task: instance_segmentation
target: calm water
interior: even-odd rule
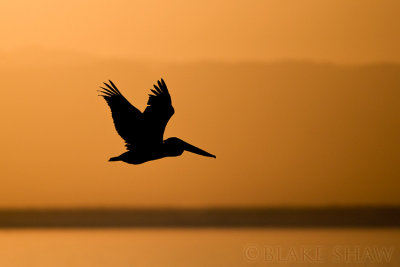
[[[111,266],[115,267],[142,266],[400,266],[400,229],[348,229],[187,229],[142,229],[58,230],[0,230],[0,267],[17,266],[38,266],[43,267],[50,266],[67,267]]]

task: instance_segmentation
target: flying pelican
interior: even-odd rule
[[[131,104],[120,92],[110,79],[109,84],[103,83],[106,87],[100,87],[101,96],[105,99],[111,110],[112,116],[116,130],[121,137],[125,140],[127,151],[119,156],[110,158],[109,161],[121,161],[132,164],[140,164],[149,161],[167,157],[180,156],[185,150],[194,153],[204,156],[216,158],[217,157],[178,138],[174,137],[163,140],[163,136],[165,128],[169,120],[174,113],[169,92],[163,79],[151,90],[153,94],[149,94],[147,105],[143,113]]]

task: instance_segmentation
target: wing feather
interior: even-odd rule
[[[127,100],[120,92],[113,82],[109,80],[110,84],[104,83],[105,87],[100,87],[102,90],[99,91],[103,94],[101,96],[105,99],[111,110],[113,121],[116,129],[119,135],[125,140],[127,148],[129,149],[133,146],[140,145],[140,140],[142,136],[141,131],[141,125],[143,120],[142,113]]]
[[[150,89],[154,95],[150,94],[149,95],[147,106],[143,113],[144,122],[146,129],[147,136],[155,143],[163,143],[163,136],[167,123],[174,113],[174,109],[172,105],[171,97],[169,93],[168,89],[163,79],[162,80],[157,82],[158,86],[153,84],[155,90]]]

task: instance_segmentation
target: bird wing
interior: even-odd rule
[[[140,130],[142,121],[142,113],[127,100],[120,92],[111,80],[108,80],[110,84],[104,83],[106,87],[100,87],[104,90],[99,91],[103,94],[99,96],[101,96],[105,99],[111,110],[112,116],[116,130],[121,137],[125,140],[126,146],[128,149],[139,144],[142,135]]]
[[[143,115],[147,138],[154,143],[163,143],[163,136],[167,123],[174,113],[174,109],[172,106],[171,97],[168,90],[166,85],[163,79],[162,80],[157,82],[158,86],[154,84],[154,89],[151,90],[153,94],[149,94],[149,97],[146,109],[144,110]]]

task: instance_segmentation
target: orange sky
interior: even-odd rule
[[[246,205],[400,204],[398,190],[400,183],[399,105],[400,69],[398,64],[366,64],[366,62],[400,62],[399,1],[318,1],[202,1],[196,4],[186,1],[54,1],[40,0],[36,1],[14,1],[0,3],[0,71],[2,78],[2,96],[0,100],[0,144],[2,152],[0,159],[0,206],[171,206]],[[128,99],[140,109],[144,109],[149,88],[159,77],[164,77],[170,90],[176,113],[167,126],[165,137],[176,136],[218,156],[216,160],[185,153],[181,157],[160,160],[137,166],[106,161],[124,151],[123,141],[115,132],[108,107],[96,92],[102,81],[112,79]],[[340,63],[312,63],[319,60]]]
[[[17,0],[0,2],[0,34],[2,38],[0,50],[8,51],[33,45],[48,48],[64,48],[98,55],[137,58],[147,60],[152,59],[170,61],[202,60],[206,59],[234,61],[239,60],[303,59],[343,62],[400,61],[400,36],[398,32],[400,24],[400,3],[396,0],[331,0],[327,1],[313,0],[251,0],[227,1],[223,0],[185,1],[181,0],[165,1],[134,1],[122,0],[104,1],[84,0],[54,1],[48,0],[26,1]]]

